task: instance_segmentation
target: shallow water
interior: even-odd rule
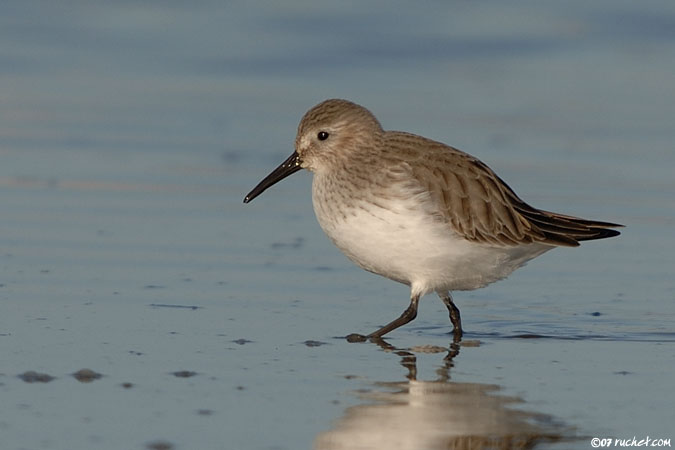
[[[0,449],[135,449],[462,448],[591,448],[592,437],[672,439],[675,350],[675,239],[674,119],[675,13],[672,2],[521,2],[411,6],[403,3],[255,6],[248,2],[190,4],[144,2],[99,4],[7,1],[0,8],[0,204],[3,210],[0,230]],[[485,160],[527,201],[550,210],[627,224],[621,237],[548,252],[505,280],[481,290],[454,294],[468,332],[460,347],[452,344],[446,308],[433,295],[423,299],[417,321],[392,333],[384,344],[348,344],[339,336],[370,331],[397,316],[408,304],[406,287],[354,268],[322,234],[311,211],[310,174],[298,173],[246,206],[242,196],[291,152],[297,122],[308,107],[333,95],[351,99],[371,108],[386,128],[415,132],[452,144]],[[71,375],[85,368],[103,376],[83,382]]]

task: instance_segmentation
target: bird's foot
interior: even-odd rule
[[[460,328],[455,328],[452,333],[453,337],[453,342],[456,343],[461,341],[463,334],[463,330]]]
[[[368,340],[368,337],[360,334],[354,333],[353,333],[346,336],[346,340],[351,343],[355,343],[364,342]]]

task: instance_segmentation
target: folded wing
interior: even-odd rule
[[[440,216],[445,219],[455,232],[472,241],[495,245],[512,246],[533,243],[541,243],[556,246],[578,246],[580,241],[608,238],[621,234],[613,229],[623,225],[606,222],[588,220],[538,209],[531,206],[518,197],[516,193],[487,166],[479,160],[465,153],[441,143],[431,141],[424,147],[430,150],[415,156],[426,159],[426,164],[409,165],[414,177],[430,193],[432,202]],[[401,133],[396,140],[397,145],[405,145],[406,141],[413,139],[425,139],[418,136]]]

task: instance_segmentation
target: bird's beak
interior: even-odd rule
[[[298,171],[302,168],[300,158],[297,152],[293,152],[290,156],[266,177],[244,198],[243,202],[248,203],[267,189],[276,183]]]

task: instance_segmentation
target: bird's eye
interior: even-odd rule
[[[329,133],[328,133],[324,131],[320,131],[317,135],[317,137],[320,141],[324,141],[325,140],[329,137]]]

